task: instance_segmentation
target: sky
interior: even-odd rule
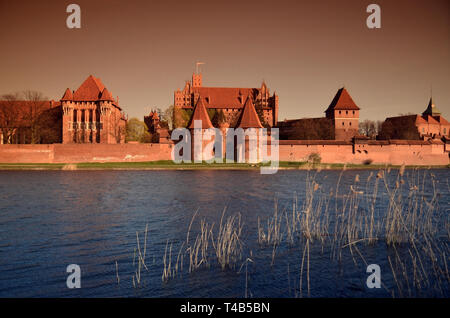
[[[142,119],[153,108],[165,109],[173,103],[173,92],[191,78],[197,61],[206,63],[201,67],[204,86],[259,87],[264,79],[272,94],[275,90],[279,97],[279,120],[321,116],[340,87],[345,86],[361,110],[360,119],[383,120],[387,117],[407,113],[420,113],[425,110],[431,94],[438,109],[450,120],[450,0],[306,0],[256,0],[177,0],[127,0],[53,0],[0,0],[0,95],[30,89],[40,91],[50,99],[59,100],[67,87],[75,91],[90,74],[99,77],[112,94],[119,97],[119,104],[129,116]],[[81,29],[69,29],[66,25],[67,5],[77,3],[81,9]],[[369,29],[366,24],[367,5],[377,3],[381,9],[381,29]]]

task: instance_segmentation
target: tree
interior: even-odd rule
[[[377,133],[376,128],[376,122],[371,120],[367,120],[367,119],[359,123],[359,132],[360,134],[370,138],[373,139],[374,139]]]
[[[26,119],[28,120],[31,134],[30,142],[33,144],[40,142],[40,132],[41,128],[39,124],[39,119],[42,114],[45,110],[49,109],[48,104],[47,98],[40,92],[31,90],[27,90],[22,93],[26,102],[25,104],[27,109],[26,112]]]
[[[152,139],[152,135],[148,132],[148,128],[144,122],[139,120],[139,119],[134,117],[128,120],[126,126],[126,141],[135,141],[144,143],[147,142],[151,142],[153,138]]]
[[[214,114],[211,121],[214,127],[219,127],[225,123],[227,122],[226,116],[225,115],[223,111],[224,110],[218,109]]]
[[[3,142],[5,144],[9,144],[13,143],[13,137],[21,123],[22,119],[21,116],[21,112],[18,101],[20,95],[17,93],[13,94],[6,94],[1,96],[0,113],[0,128],[2,132]]]
[[[174,108],[173,111],[173,117],[172,128],[186,128],[192,115],[193,111],[192,109],[188,109]]]
[[[160,118],[160,124],[161,128],[166,128],[170,130],[173,129],[173,122],[174,110],[174,106],[172,105],[170,105],[167,109],[162,112]]]

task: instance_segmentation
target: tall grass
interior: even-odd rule
[[[315,283],[311,265],[318,250],[330,252],[330,261],[342,262],[347,254],[351,256],[356,267],[360,260],[367,266],[368,262],[364,256],[364,251],[385,246],[385,260],[390,272],[391,280],[383,281],[383,287],[391,296],[410,297],[429,294],[432,290],[437,296],[448,293],[450,278],[447,261],[449,249],[450,228],[447,215],[443,217],[439,208],[439,189],[435,175],[423,170],[407,170],[403,167],[397,170],[385,169],[370,173],[365,180],[357,173],[352,183],[343,182],[343,175],[349,170],[343,169],[338,177],[335,188],[328,188],[320,183],[321,178],[320,171],[307,171],[303,195],[294,194],[291,202],[285,206],[275,197],[272,213],[264,220],[258,215],[256,239],[262,254],[264,249],[271,248],[271,267],[277,260],[278,249],[284,242],[290,250],[300,246],[298,269],[298,295],[311,297],[311,286]],[[228,215],[225,208],[218,224],[208,223],[204,217],[196,222],[198,210],[194,214],[188,226],[185,241],[181,242],[175,255],[173,243],[166,242],[162,264],[162,281],[166,282],[182,273],[184,262],[188,263],[188,272],[192,273],[202,268],[218,267],[222,270],[233,269],[244,259],[238,273],[246,266],[245,296],[249,296],[247,267],[249,262],[257,262],[253,256],[244,255],[244,243],[242,239],[243,226],[240,213]],[[147,231],[146,225],[143,244],[136,231],[136,246],[133,259],[134,266],[133,285],[140,285],[142,269],[149,270],[146,263]],[[195,224],[196,231],[191,231]]]

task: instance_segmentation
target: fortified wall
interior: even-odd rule
[[[442,142],[431,141],[411,140],[367,141],[344,142],[346,141],[335,141],[287,140],[281,140],[279,148],[280,161],[307,161],[309,156],[314,153],[319,154],[322,163],[374,164],[411,165],[448,165],[450,162],[449,157],[450,145]]]
[[[279,161],[295,161],[302,162],[307,161],[311,154],[319,154],[322,163],[379,164],[408,165],[446,165],[450,164],[449,156],[450,144],[439,141],[409,141],[405,140],[373,141],[369,140],[348,142],[331,140],[327,141],[299,140],[279,140]],[[165,160],[171,160],[171,153],[173,149],[173,144],[154,143],[140,144],[59,144],[37,145],[26,144],[10,145],[0,145],[0,163],[71,163],[94,162],[139,162]]]

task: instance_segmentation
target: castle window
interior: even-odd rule
[[[347,116],[348,115],[348,111],[346,111]]]
[[[344,126],[344,122],[342,122],[342,126]]]
[[[444,136],[447,132],[446,128],[445,127],[443,130]]]
[[[341,114],[341,111],[339,111],[339,114]]]
[[[351,122],[349,122],[349,126],[351,126]]]
[[[353,111],[353,115],[355,115],[355,111]]]

